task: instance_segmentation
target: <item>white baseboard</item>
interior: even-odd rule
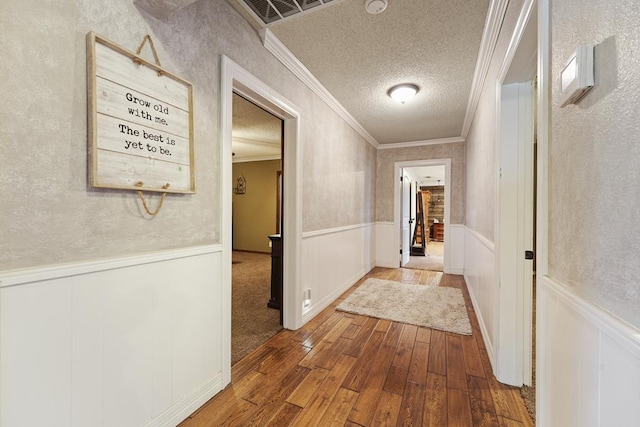
[[[214,379],[205,384],[201,389],[184,398],[148,423],[144,427],[175,427],[192,414],[214,396],[221,391],[224,387],[222,379],[222,375],[217,375]]]
[[[368,271],[361,270],[361,271],[357,273],[350,279],[344,283],[339,285],[329,294],[313,305],[303,313],[302,322],[304,324],[320,313],[323,310],[361,279]]]
[[[541,426],[638,426],[640,422],[640,331],[580,297],[564,284],[546,276],[537,279],[537,423]]]

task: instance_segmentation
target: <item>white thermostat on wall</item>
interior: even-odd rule
[[[576,102],[587,92],[594,86],[594,46],[581,45],[576,50],[566,64],[561,73],[561,85],[560,106],[563,107]]]

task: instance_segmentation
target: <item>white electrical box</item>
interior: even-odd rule
[[[594,85],[594,46],[580,45],[567,62],[561,73],[560,80],[561,89],[560,102],[560,106],[563,107],[576,102],[590,90]]]

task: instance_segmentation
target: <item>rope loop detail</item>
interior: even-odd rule
[[[139,56],[141,52],[143,47],[146,43],[148,41],[150,45],[154,58],[155,62],[158,67],[162,67],[156,50],[151,36],[148,33],[144,38],[137,50],[135,54]],[[142,63],[139,59],[135,58],[133,60],[137,65],[142,65]],[[158,69],[157,73],[159,77],[163,75],[163,71]]]
[[[148,206],[145,198],[142,192],[142,190],[138,190],[137,192],[142,202],[143,206],[145,210],[150,216],[154,216],[158,214],[163,205],[164,200],[167,193],[163,192],[159,203],[155,211],[151,211]],[[171,184],[167,183],[161,187],[164,189],[168,189]],[[142,187],[144,182],[140,181],[135,184],[138,187]]]

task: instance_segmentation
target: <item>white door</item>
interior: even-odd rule
[[[499,381],[516,386],[531,383],[531,338],[532,322],[531,311],[533,267],[533,261],[525,258],[525,251],[533,251],[533,145],[534,141],[533,82],[503,85],[501,89],[501,124],[499,148],[499,202],[497,239],[500,292],[500,323],[497,346],[497,369],[496,376]]]
[[[411,182],[409,177],[403,168],[402,173],[402,178],[401,182],[402,194],[401,198],[402,202],[401,207],[401,223],[402,233],[401,240],[402,244],[401,251],[401,266],[403,266],[409,262],[411,241],[411,211],[410,207],[411,193]]]

